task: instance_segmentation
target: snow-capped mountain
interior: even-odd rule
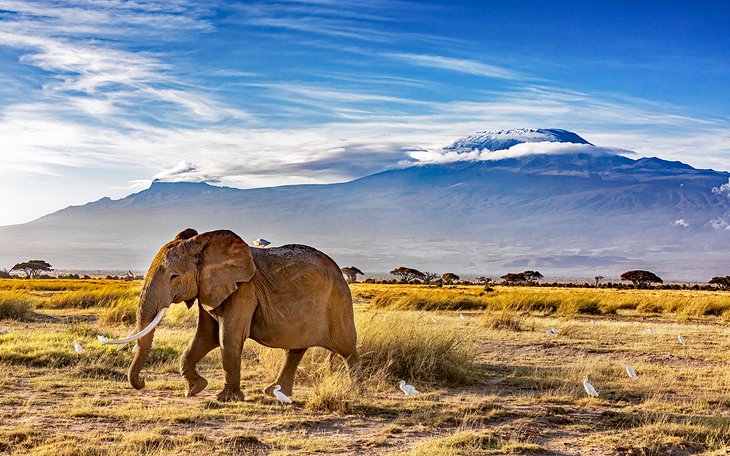
[[[592,145],[590,143],[575,133],[560,129],[512,129],[492,131],[483,131],[460,139],[444,149],[448,151],[466,152],[474,150],[487,150],[492,151],[505,150],[515,145],[523,143],[546,142],[554,142],[583,144]]]
[[[665,279],[706,280],[715,275],[728,275],[727,247],[730,236],[730,173],[696,169],[686,164],[653,158],[636,159],[609,153],[597,154],[579,150],[556,154],[529,154],[494,160],[478,160],[416,166],[386,171],[345,183],[325,185],[301,185],[243,190],[201,184],[154,182],[150,188],[117,201],[106,198],[82,206],[70,207],[26,224],[0,228],[0,269],[30,258],[44,258],[56,267],[80,269],[146,269],[156,250],[183,228],[191,227],[201,231],[224,228],[235,230],[247,241],[262,237],[276,244],[307,243],[329,253],[340,265],[354,265],[365,271],[386,271],[402,265],[430,271],[500,275],[513,270],[537,269],[547,276],[616,277],[629,268],[651,269]],[[545,139],[591,145],[574,133],[558,130],[511,130],[509,134],[497,132],[466,138],[455,143],[506,147],[507,141],[497,145],[496,140],[529,142]]]

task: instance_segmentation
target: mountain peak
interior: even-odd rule
[[[561,129],[536,129],[522,128],[520,129],[513,129],[490,131],[480,131],[473,135],[467,136],[456,141],[453,144],[443,149],[447,151],[466,152],[473,150],[487,150],[492,151],[505,150],[517,144],[535,142],[552,142],[571,143],[593,145],[575,133]]]

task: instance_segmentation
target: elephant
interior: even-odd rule
[[[220,347],[222,351],[222,365],[225,375],[225,386],[217,396],[218,401],[237,401],[245,399],[240,387],[242,347],[248,337],[265,346],[286,350],[285,359],[276,378],[263,392],[269,395],[278,384],[284,394],[291,395],[298,364],[309,347],[322,347],[343,358],[349,371],[357,363],[356,334],[351,293],[339,267],[329,256],[309,246],[293,244],[272,248],[251,248],[233,231],[220,230],[201,233],[188,228],[162,247],[153,260],[145,279],[137,310],[135,332],[139,333],[123,341],[137,340],[138,348],[129,368],[128,380],[135,389],[142,389],[146,385],[139,375],[150,353],[155,327],[171,304],[183,302],[190,308],[197,302],[199,312],[196,333],[181,356],[180,373],[186,382],[185,397],[191,397],[203,390],[209,382],[196,371],[196,364],[214,348]]]

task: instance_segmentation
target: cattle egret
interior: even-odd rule
[[[677,337],[680,343],[684,346],[688,345],[686,343],[686,342],[685,338],[681,335],[678,335]]]
[[[10,332],[10,329],[8,328],[4,328],[0,329],[0,335],[2,334],[6,334]]]
[[[262,247],[264,248],[270,245],[272,243],[264,239],[260,238],[253,241],[253,244],[258,247]]]
[[[276,385],[273,391],[273,393],[277,399],[278,399],[281,404],[290,404],[293,402],[290,398],[280,391],[281,390],[281,386],[280,385]]]
[[[593,386],[589,381],[589,377],[585,376],[583,380],[583,384],[584,388],[588,395],[592,396],[593,397],[598,397],[599,393],[597,392]]]
[[[407,384],[404,380],[401,380],[399,386],[401,390],[405,395],[410,396],[416,395],[421,393],[417,389],[411,385]]]
[[[82,353],[84,350],[80,343],[78,341],[74,340],[73,343],[74,348],[77,353]]]
[[[596,320],[594,319],[592,319],[591,322],[592,324],[596,324]]]
[[[549,336],[553,337],[557,335],[557,333],[552,330],[554,329],[548,329],[547,331],[546,329],[546,334]]]
[[[633,379],[635,380],[638,379],[638,375],[633,368],[630,363],[631,362],[627,362],[626,367],[626,371],[629,376]]]
[[[654,330],[651,328],[647,328],[647,332],[650,334],[654,334]]]
[[[459,316],[461,320],[465,320],[465,318],[463,314],[460,314]]]
[[[438,324],[438,320],[434,317],[432,316],[431,318],[432,322],[436,324],[437,322]]]

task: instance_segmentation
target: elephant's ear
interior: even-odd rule
[[[198,300],[208,310],[216,308],[237,289],[238,284],[249,281],[254,276],[256,269],[249,246],[236,234],[227,230],[204,233],[191,240],[202,243],[200,260],[199,289]]]

